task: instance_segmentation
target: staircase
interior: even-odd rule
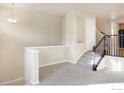
[[[82,57],[78,60],[78,64],[79,64],[90,69],[93,69],[93,65],[96,64],[98,64],[100,59],[102,58],[99,54],[89,51],[85,53],[84,52],[84,56],[83,54]]]
[[[100,32],[103,36],[96,45],[97,46],[94,46],[92,51],[87,51],[89,52],[84,53],[84,55],[82,55],[78,61],[78,65],[79,64],[83,66],[93,70],[94,71],[96,71],[99,64],[104,56],[106,52],[106,44],[105,40],[106,42],[106,37],[105,33],[101,32]]]
[[[92,51],[87,51],[89,52],[84,53],[84,56],[83,54],[79,60],[78,59],[78,64],[82,65],[83,66],[93,70],[94,71],[96,71],[99,64],[104,56],[107,55],[111,56],[124,57],[124,35],[116,34],[118,35],[106,35],[105,33],[101,32],[103,35],[103,36],[96,45],[97,46],[94,46]]]

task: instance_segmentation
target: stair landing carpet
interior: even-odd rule
[[[78,64],[74,64],[70,63],[66,62],[68,63],[63,63],[50,66],[45,67],[41,67],[40,70],[40,84],[38,85],[84,85],[97,84],[114,83],[119,83],[124,82],[124,74],[123,74],[124,72],[116,72],[108,71],[104,69],[97,71],[95,71],[95,72],[90,69],[84,67]]]

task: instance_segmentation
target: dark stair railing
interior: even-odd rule
[[[105,46],[106,36],[103,36],[100,40],[97,45],[93,47],[94,58],[93,67],[92,66],[93,69],[91,70],[96,71],[97,69],[97,67],[102,59],[105,55],[106,51]],[[97,53],[102,57],[98,60],[100,61],[96,63],[96,59],[95,54]]]
[[[123,52],[124,48],[124,35],[121,35],[118,34],[114,35],[106,35],[110,37],[111,38],[107,38],[106,42],[108,46],[107,45],[106,51],[106,55],[114,56],[123,57],[124,57],[124,50]]]
[[[105,55],[115,56],[122,57],[124,56],[124,35],[118,35],[120,34],[112,35],[106,35],[105,33],[101,32],[103,35],[103,36],[97,44],[97,45],[93,47],[94,59],[94,61],[92,69],[94,71],[96,71],[98,66],[102,59]],[[99,54],[101,57],[98,62],[94,62],[96,61],[95,57],[95,53]]]

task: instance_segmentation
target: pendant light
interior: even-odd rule
[[[11,5],[12,12],[11,13],[11,18],[8,18],[8,22],[12,24],[13,24],[17,23],[17,19],[15,17],[15,4],[13,2]]]

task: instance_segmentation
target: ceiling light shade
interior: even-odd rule
[[[11,5],[12,7],[11,18],[8,18],[8,22],[12,24],[13,24],[17,23],[17,19],[15,17],[15,4],[13,2]]]
[[[17,19],[8,18],[8,22],[12,24],[17,23]]]

